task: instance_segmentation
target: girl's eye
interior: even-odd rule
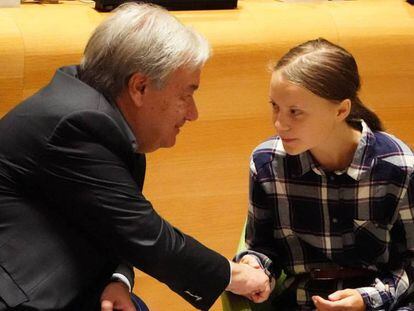
[[[278,110],[278,107],[276,103],[272,101],[269,102],[274,110]]]
[[[290,112],[293,116],[297,116],[303,113],[301,112],[303,111],[296,109],[291,109]]]

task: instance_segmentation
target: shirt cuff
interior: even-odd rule
[[[229,287],[232,281],[232,264],[230,260],[229,259],[229,264],[230,274],[229,281],[226,287],[227,289],[228,285]]]
[[[375,310],[379,310],[379,308],[383,306],[387,300],[388,297],[384,297],[385,293],[377,290],[375,287],[363,287],[361,288],[356,288],[356,289],[361,295],[364,301],[366,308],[367,311]]]
[[[261,267],[266,273],[269,277],[272,275],[275,277],[279,277],[279,273],[277,274],[275,273],[272,260],[264,254],[250,250],[246,250],[239,253],[234,257],[234,261],[239,262],[242,258],[242,257],[246,255],[250,255],[254,257],[258,262]]]
[[[131,292],[131,286],[129,281],[127,277],[120,273],[113,273],[111,279],[113,281],[119,281],[127,285],[129,292]]]

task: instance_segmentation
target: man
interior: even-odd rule
[[[120,278],[127,286],[133,279],[125,280],[122,263],[134,266],[163,282],[198,309],[209,309],[224,289],[251,297],[257,301],[265,299],[269,292],[269,280],[262,270],[253,268],[248,265],[231,263],[226,259],[175,228],[157,214],[142,193],[145,170],[145,153],[164,147],[172,147],[181,128],[186,122],[198,119],[193,95],[199,84],[200,70],[210,54],[208,44],[199,34],[181,24],[167,12],[157,6],[129,4],[124,6],[98,27],[88,42],[81,65],[59,69],[50,84],[12,110],[0,121],[0,311],[10,308],[21,310],[93,310],[98,308],[101,294],[104,308],[126,309],[129,305],[125,298],[126,286],[118,282],[108,284],[113,277]]]

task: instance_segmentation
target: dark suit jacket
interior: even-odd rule
[[[80,81],[76,76],[76,66],[59,69],[50,84],[12,110],[0,122],[0,304],[27,310],[92,310],[98,303],[100,294],[110,276],[120,261],[125,261],[163,282],[197,308],[208,310],[229,282],[229,264],[226,259],[175,228],[157,214],[150,202],[141,194],[145,171],[145,156],[134,153],[124,122],[118,111],[97,91]]]

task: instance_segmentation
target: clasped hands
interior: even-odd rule
[[[232,274],[230,283],[226,290],[246,297],[256,303],[260,303],[267,300],[271,292],[271,286],[269,277],[261,267],[255,257],[248,255],[242,257],[239,263],[230,262]]]
[[[246,297],[256,303],[263,302],[267,300],[271,292],[271,287],[269,278],[259,264],[256,258],[250,255],[244,255],[238,264],[232,263],[232,281],[227,290]],[[361,295],[356,289],[343,289],[335,292],[328,296],[328,300],[318,296],[313,296],[312,299],[318,311],[365,311],[366,309],[365,304]]]

